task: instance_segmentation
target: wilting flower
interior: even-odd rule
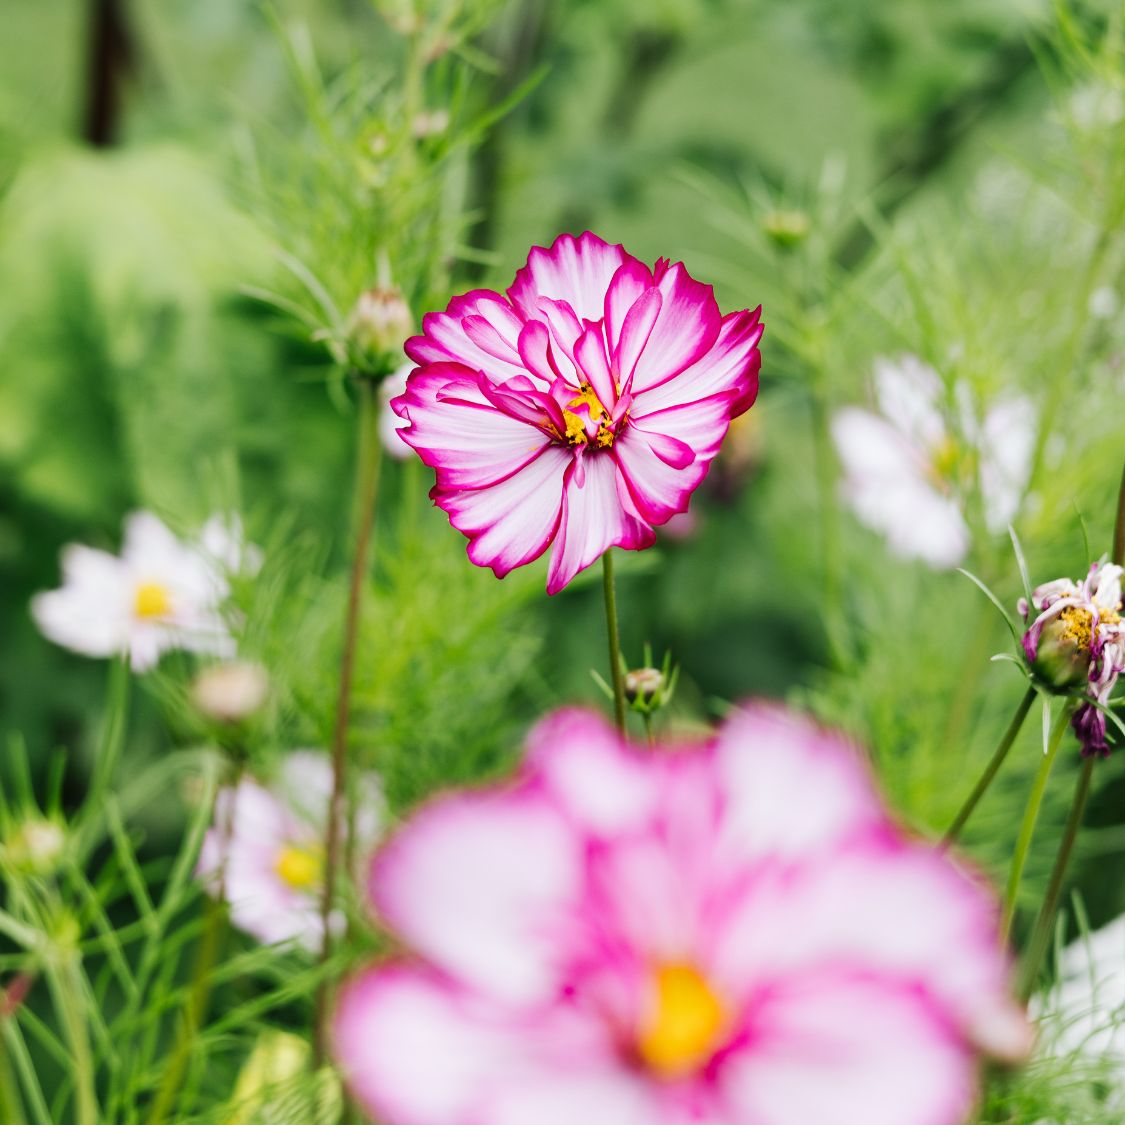
[[[268,787],[246,777],[234,788],[223,789],[216,799],[214,817],[200,853],[197,874],[214,895],[223,887],[234,924],[266,943],[294,940],[309,950],[319,949],[324,938],[320,909],[325,865],[324,842],[332,789],[332,768],[327,754],[304,749],[287,755],[275,785]],[[375,774],[360,778],[355,829],[355,851],[369,850],[377,839],[382,819],[381,787]],[[335,912],[329,920],[332,927],[342,925],[342,918]]]
[[[1092,565],[1086,578],[1079,583],[1063,578],[1038,586],[1032,593],[1031,604],[1021,597],[1018,610],[1027,622],[1033,609],[1037,614],[1023,637],[1024,653],[1038,677],[1053,688],[1068,688],[1085,682],[1088,700],[1075,711],[1072,724],[1086,754],[1108,754],[1104,711],[1120,674],[1125,671],[1125,624],[1122,619],[1122,567],[1103,561]]]
[[[452,299],[445,312],[425,316],[422,335],[407,341],[406,352],[419,366],[393,407],[409,424],[401,436],[437,474],[431,496],[469,540],[469,558],[500,576],[539,557],[553,543],[547,589],[555,594],[612,546],[638,550],[654,543],[654,529],[687,508],[690,495],[706,474],[732,419],[752,406],[758,385],[760,310],[721,315],[710,287],[691,279],[684,266],[661,259],[652,270],[617,246],[586,232],[578,239],[562,234],[550,249],[534,248],[506,295],[480,289]]]
[[[963,1121],[973,1100],[977,1050],[1015,1059],[1029,1048],[1027,1024],[1008,994],[1008,964],[999,947],[993,897],[937,850],[908,840],[890,820],[856,751],[842,740],[778,709],[755,707],[736,715],[710,744],[641,753],[591,714],[570,711],[549,718],[531,735],[527,766],[512,785],[441,797],[415,814],[375,856],[368,885],[378,913],[412,955],[371,966],[345,986],[334,1021],[335,1052],[354,1095],[380,1119],[400,1125],[569,1125],[584,1121],[622,1125],[744,1125],[951,1125]]]
[[[960,433],[953,433],[941,410],[942,384],[936,372],[916,357],[907,355],[895,362],[878,360],[874,375],[878,414],[852,406],[839,410],[832,421],[833,438],[844,468],[844,496],[862,523],[885,536],[892,551],[901,556],[919,558],[936,567],[952,567],[961,562],[969,549],[970,535],[965,516],[965,497],[979,486],[986,526],[993,532],[1002,531],[1016,514],[1027,486],[1035,429],[1034,411],[1029,401],[1021,397],[998,400],[979,421],[969,402],[964,383],[954,388]]]
[[[134,671],[142,672],[154,666],[163,652],[179,648],[225,656],[233,655],[234,645],[220,608],[230,592],[228,582],[216,558],[198,545],[181,542],[154,514],[140,511],[127,518],[121,556],[80,545],[69,545],[62,555],[63,587],[32,599],[32,613],[41,631],[52,641],[82,654],[98,657],[128,654]]]

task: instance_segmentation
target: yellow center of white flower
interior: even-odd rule
[[[1080,650],[1089,651],[1092,639],[1093,623],[1093,615],[1090,610],[1079,606],[1071,606],[1063,610],[1059,615],[1060,631],[1060,639],[1071,642]]]
[[[136,615],[141,618],[150,619],[166,616],[172,607],[167,589],[161,584],[154,582],[142,582],[136,588],[134,598],[134,607]]]
[[[691,964],[671,963],[659,967],[653,975],[651,1007],[647,1019],[643,1022],[638,1043],[639,1054],[648,1067],[662,1076],[675,1077],[685,1075],[706,1062],[718,1047],[725,1020],[722,1004],[704,977]]]
[[[324,862],[321,850],[317,846],[303,847],[295,845],[287,845],[280,851],[275,862],[275,870],[282,880],[295,890],[311,890],[319,885],[323,874]]]
[[[568,406],[586,409],[587,416],[597,427],[593,440],[598,448],[607,448],[613,445],[615,432],[610,416],[590,384],[582,383],[576,397],[569,401]],[[588,444],[590,440],[584,418],[571,410],[563,410],[563,416],[566,423],[565,438],[571,446]]]

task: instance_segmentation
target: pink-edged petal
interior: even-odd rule
[[[564,488],[562,516],[552,552],[547,588],[549,594],[557,593],[569,583],[575,575],[595,561],[612,545],[630,549],[642,549],[656,541],[652,528],[627,513],[618,494],[618,469],[612,457],[598,451],[586,458],[584,484],[579,488],[572,475]]]
[[[574,460],[568,451],[554,445],[548,445],[534,459],[507,478],[493,485],[471,490],[436,490],[431,494],[436,503],[449,515],[452,525],[469,538],[468,556],[477,566],[489,566],[501,579],[513,569],[537,559],[551,542],[559,523],[565,469]]]
[[[450,362],[462,364],[474,371],[485,371],[501,379],[509,378],[523,370],[517,353],[517,342],[523,322],[500,294],[486,290],[476,290],[453,298],[444,312],[430,312],[422,320],[423,333],[407,341],[405,348],[407,355],[419,365]],[[485,326],[491,329],[489,349],[484,348],[473,338],[483,339]],[[473,336],[463,323],[467,318],[480,318],[484,324],[477,323]],[[496,356],[501,344],[505,346],[505,358]]]
[[[561,375],[552,352],[549,329],[542,321],[529,321],[522,329],[518,343],[520,358],[526,368],[549,386],[553,384]]]
[[[373,966],[359,973],[343,987],[332,1022],[333,1053],[348,1087],[360,1103],[373,1114],[393,1125],[450,1125],[454,1122],[484,1122],[473,1110],[511,1064],[515,1046],[473,999],[427,971],[400,964]]]
[[[709,398],[651,413],[639,414],[640,407],[635,403],[632,418],[632,425],[650,434],[667,436],[687,445],[698,460],[710,461],[717,454],[730,423],[733,402],[731,394],[719,394]]]
[[[717,769],[727,800],[723,830],[724,844],[744,858],[777,857],[790,858],[821,851],[888,822],[868,769],[856,748],[847,740],[781,708],[757,704],[738,710],[721,729],[717,743]]]
[[[751,1016],[750,1041],[726,1060],[720,1080],[735,1121],[764,1125],[963,1125],[975,1098],[976,1074],[972,1052],[917,992],[873,979],[827,974],[792,982],[761,998]]]
[[[582,1122],[600,1125],[664,1125],[665,1119],[661,1114],[663,1099],[659,1088],[636,1073],[612,1064],[612,1056],[602,1059],[602,1066],[579,1070],[561,1067],[544,1071],[531,1080],[504,1083],[490,1102],[486,1116],[482,1117],[482,1125],[575,1125]]]
[[[624,319],[615,351],[615,358],[619,378],[623,385],[629,385],[638,362],[650,339],[661,312],[663,300],[659,289],[649,288],[637,299]]]
[[[604,313],[606,333],[611,355],[616,355],[624,323],[629,312],[643,293],[654,286],[652,273],[644,264],[627,255],[611,282],[605,298]]]
[[[506,478],[536,458],[551,439],[537,427],[495,407],[480,390],[477,376],[456,365],[436,365],[414,371],[409,378],[406,393],[391,402],[394,409],[411,424],[399,431],[402,440],[414,448],[425,463],[437,470],[438,483],[443,488],[480,488]]]
[[[720,330],[714,345],[697,361],[675,377],[637,393],[636,412],[645,415],[725,393],[734,392],[730,413],[732,417],[744,412],[752,405],[757,393],[761,355],[758,347],[763,331],[759,309],[731,313],[722,319]]]
[[[610,245],[589,231],[576,238],[566,233],[559,236],[550,248],[533,247],[529,254],[527,265],[518,272],[508,294],[513,304],[529,319],[540,316],[539,302],[541,298],[567,302],[579,320],[599,320],[602,316],[606,292],[615,273],[627,256],[621,245]]]
[[[718,337],[722,319],[711,288],[691,278],[682,264],[675,264],[657,282],[662,298],[660,313],[634,370],[631,388],[634,396],[675,376],[699,360],[712,348]]]
[[[615,383],[610,371],[602,326],[599,322],[587,324],[575,347],[575,359],[580,375],[588,381],[603,406],[608,410],[612,410],[617,400],[617,392]]]
[[[542,297],[538,302],[539,314],[548,327],[556,351],[566,358],[572,369],[575,346],[583,330],[582,324],[567,301],[557,301]],[[569,376],[572,372],[568,371],[564,374]]]
[[[527,789],[456,795],[440,798],[418,811],[375,856],[369,880],[370,896],[383,920],[413,948],[449,974],[484,993],[516,1003],[532,1003],[554,997],[559,987],[555,934],[573,910],[581,879],[581,844],[548,799]]]
[[[518,350],[502,337],[489,321],[477,314],[462,319],[462,326],[466,334],[473,343],[493,357],[517,367],[521,362]]]
[[[579,824],[592,833],[606,835],[631,831],[641,826],[654,814],[660,795],[659,781],[648,759],[624,741],[607,721],[593,712],[567,708],[541,721],[528,736],[527,768],[531,776],[542,779],[559,805]]]

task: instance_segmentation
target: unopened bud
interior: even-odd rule
[[[260,664],[242,661],[233,661],[208,667],[198,674],[192,687],[192,700],[197,709],[207,718],[220,723],[233,724],[247,720],[264,705],[269,689],[269,676]]]
[[[65,853],[67,838],[64,828],[55,821],[38,816],[20,823],[4,843],[2,857],[12,869],[29,875],[44,876],[56,871]]]
[[[380,374],[386,370],[389,362],[397,362],[404,343],[414,330],[414,321],[409,307],[397,287],[376,287],[361,292],[347,321],[346,329],[353,360],[364,369],[376,368]]]
[[[667,683],[664,674],[658,669],[647,667],[628,671],[625,675],[624,683],[626,697],[630,703],[639,702],[649,702],[655,699],[662,691]]]
[[[769,239],[779,248],[789,249],[799,244],[807,237],[811,226],[809,218],[805,212],[794,209],[777,209],[766,214],[762,220],[762,229]]]

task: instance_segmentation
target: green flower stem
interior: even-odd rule
[[[347,749],[353,677],[364,583],[367,574],[381,459],[381,446],[378,430],[379,407],[376,382],[368,377],[357,380],[359,398],[357,471],[356,478],[356,533],[345,622],[332,750],[333,783],[325,840],[325,871],[320,913],[323,929],[321,963],[327,962],[332,952],[332,936],[329,921],[335,899],[341,855],[340,822],[346,819],[345,800],[347,789]],[[316,1002],[316,1041],[317,1063],[323,1057],[329,1001],[327,977],[319,987]]]
[[[1030,997],[1052,937],[1058,904],[1070,859],[1083,818],[1090,789],[1095,758],[1090,756],[1084,759],[1073,802],[1047,889],[1021,971],[1019,995],[1025,1001]]]
[[[1009,939],[1016,906],[1016,900],[1047,782],[1068,724],[1072,708],[1067,704],[1056,721],[1047,750],[1042,759],[1027,803],[1015,850],[1013,854],[1005,896],[1005,904],[1001,932],[1005,944]]]
[[[103,810],[105,796],[109,788],[124,746],[131,681],[131,671],[127,655],[121,655],[110,661],[106,714],[83,811],[83,819],[99,817]]]
[[[608,638],[608,649],[614,698],[614,710],[616,726],[623,735],[626,729],[626,707],[624,683],[621,661],[612,548],[608,548],[602,556],[603,566],[603,581]]]
[[[1115,524],[1111,560],[1114,564],[1121,565],[1125,564],[1125,469],[1123,469],[1121,484],[1119,490],[1117,514]]]
[[[74,1125],[98,1125],[100,1114],[96,1096],[94,1062],[87,1033],[86,1021],[81,1008],[83,992],[77,950],[71,950],[46,970],[46,975],[70,1054],[75,1092]]]
[[[26,1125],[26,1118],[23,1113],[22,1103],[8,1058],[8,1049],[3,1032],[3,1022],[6,1014],[0,1013],[0,1120],[15,1125]]]
[[[942,839],[942,847],[947,848],[954,843],[1005,760],[1029,712],[1036,695],[1034,687],[1029,686],[1001,740],[982,774]]]

